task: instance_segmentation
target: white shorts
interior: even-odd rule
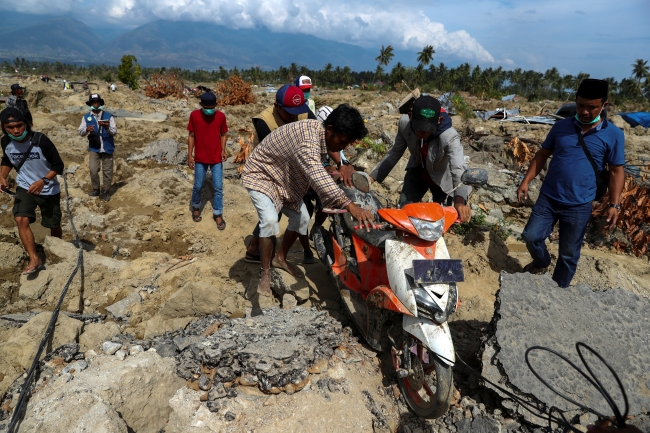
[[[261,192],[246,188],[257,211],[260,224],[260,237],[268,237],[280,235],[280,230],[277,211],[273,202],[268,196]],[[281,208],[281,212],[288,217],[288,223],[287,230],[297,232],[301,235],[307,235],[310,219],[306,206],[301,200],[300,213],[286,207]]]

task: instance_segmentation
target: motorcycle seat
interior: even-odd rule
[[[342,214],[342,217],[348,230],[358,236],[366,242],[380,249],[384,249],[385,245],[385,241],[396,237],[396,231],[390,231],[371,229],[369,233],[365,228],[359,228],[355,230],[355,226],[359,224],[349,213]]]
[[[339,187],[343,190],[347,197],[355,203],[366,209],[372,211],[375,218],[378,218],[377,210],[384,207],[380,201],[371,193],[365,193],[353,187],[349,188],[342,185]]]

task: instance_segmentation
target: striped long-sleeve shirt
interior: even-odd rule
[[[285,125],[275,130],[260,143],[246,161],[242,174],[242,183],[247,188],[261,192],[266,195],[273,201],[278,212],[285,206],[299,212],[302,198],[310,187],[315,190],[325,207],[341,208],[346,206],[351,202],[323,167],[322,161],[327,153],[325,138],[325,130],[321,122],[314,120],[302,120]]]

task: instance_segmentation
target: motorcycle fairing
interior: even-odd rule
[[[457,220],[458,216],[456,209],[452,206],[446,206],[444,207],[437,203],[413,203],[405,205],[402,209],[393,209],[387,208],[379,209],[378,213],[383,219],[397,228],[402,229],[411,234],[417,236],[418,234],[409,217],[417,218],[422,220],[434,222],[444,218],[444,232],[447,232],[452,225]]]
[[[345,287],[358,293],[363,293],[361,282],[355,274],[347,268],[347,260],[345,254],[333,235],[331,235],[334,258],[334,262],[331,267],[332,271]]]
[[[413,315],[402,303],[396,296],[390,288],[384,285],[382,285],[373,289],[366,297],[366,302],[370,308],[385,309],[408,315]]]
[[[404,270],[410,267],[414,259],[422,259],[429,258],[423,256],[412,246],[405,242],[398,240],[387,240],[385,244],[386,264],[389,284],[395,294],[405,307],[410,311],[412,315],[417,315],[417,309],[415,295],[411,289],[411,282]]]
[[[439,325],[432,322],[427,319],[403,315],[403,327],[404,331],[412,335],[420,341],[426,347],[437,355],[442,362],[452,367],[455,363],[455,352],[451,334],[447,322]]]
[[[385,260],[384,262],[382,251],[378,248],[366,242],[354,233],[352,233],[352,239],[355,250],[355,254],[359,273],[362,279],[361,285],[362,295],[365,299],[368,293],[376,287],[389,284]]]

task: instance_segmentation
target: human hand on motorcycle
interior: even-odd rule
[[[370,233],[370,228],[375,228],[374,222],[374,218],[372,212],[357,205],[351,202],[347,207],[348,212],[350,213],[352,217],[356,219],[362,227],[365,226],[366,231]]]
[[[355,171],[354,167],[351,165],[342,164],[338,170],[341,176],[341,178],[343,182],[346,187],[353,187],[354,185],[352,180],[352,176]]]
[[[468,205],[458,203],[454,205],[460,219],[461,223],[465,223],[470,221],[471,217],[471,209]]]

